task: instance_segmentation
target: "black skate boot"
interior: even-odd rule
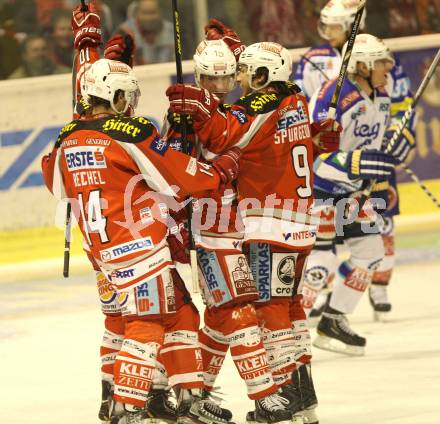
[[[110,412],[112,400],[113,390],[112,384],[108,381],[102,380],[102,397],[100,409],[98,413],[98,416],[101,421],[105,423],[110,421]]]
[[[222,399],[218,396],[215,395],[211,392],[205,389],[202,389],[202,399],[204,400],[208,400],[216,404],[220,407],[220,403]],[[222,417],[228,421],[232,420],[232,412],[227,409],[221,407],[222,411]],[[222,393],[216,392],[220,395]]]
[[[176,422],[177,418],[177,414],[176,407],[170,399],[171,394],[169,390],[159,389],[151,389],[148,395],[148,397],[144,411],[143,417],[144,419],[144,424],[158,424],[162,422],[168,423],[172,423]]]
[[[299,367],[300,368],[296,371],[298,375],[292,378],[299,378],[299,388],[301,395],[303,406],[302,414],[307,424],[319,424],[318,418],[316,414],[316,410],[318,402],[313,382],[311,371],[311,364],[304,364]]]
[[[282,386],[280,390],[280,395],[290,402],[285,406],[292,413],[292,418],[291,422],[294,424],[303,424],[303,416],[302,412],[304,408],[300,390],[298,370],[295,370],[292,375],[293,378],[291,383],[287,385]]]
[[[138,408],[132,405],[120,403],[121,402],[114,402],[110,418],[110,424],[143,424],[143,416],[145,412],[143,408]]]
[[[292,423],[292,413],[287,408],[290,402],[288,398],[279,393],[275,393],[255,401],[255,411],[251,411],[247,413],[246,420],[246,424],[269,423],[269,424],[276,423],[281,423],[285,424]],[[295,424],[301,424],[304,422],[302,421],[296,421]]]
[[[392,308],[392,306],[388,298],[387,291],[387,286],[382,284],[373,284],[369,287],[369,299],[370,303],[373,308],[374,312],[374,320],[377,321],[384,322],[388,320],[388,315]]]
[[[232,414],[229,410],[222,408],[212,401],[208,399],[202,399],[202,389],[180,389],[178,397],[177,414],[177,424],[223,424],[227,423],[232,424],[230,421]]]
[[[334,313],[324,312],[317,328],[318,337],[314,340],[313,345],[314,346],[321,349],[345,354],[353,356],[361,356],[365,354],[366,339],[356,334],[350,327],[347,319],[343,313]]]

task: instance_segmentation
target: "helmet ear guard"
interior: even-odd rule
[[[117,113],[125,113],[130,106],[134,110],[137,106],[140,93],[137,79],[130,67],[124,63],[107,59],[100,59],[92,64],[85,74],[81,86],[81,93],[87,103],[90,101],[90,96],[92,96],[108,101],[113,111]],[[116,92],[119,90],[123,92],[126,103],[123,110],[117,110],[114,102]]]
[[[249,87],[253,90],[258,90],[267,86],[272,82],[278,81],[283,82],[288,81],[292,72],[292,61],[289,51],[278,43],[270,42],[260,42],[249,46],[240,54],[239,65],[245,65],[247,68],[246,72],[249,79]],[[268,71],[267,81],[262,86],[256,87],[253,85],[253,81],[259,68],[266,68]]]

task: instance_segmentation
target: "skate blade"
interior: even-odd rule
[[[291,420],[290,423],[293,424],[308,424],[308,421],[305,420],[304,416],[301,411],[301,413],[295,414],[293,415]]]
[[[301,413],[303,417],[304,421],[304,424],[319,424],[319,420],[317,415],[316,413],[316,409],[314,406],[313,408],[307,409],[302,410]]]
[[[313,342],[313,346],[323,350],[344,354],[350,356],[361,356],[365,355],[365,347],[359,346],[351,346],[344,343],[336,339],[321,335],[318,335],[316,339]]]
[[[177,422],[174,420],[163,419],[157,418],[144,418],[142,422],[144,424],[171,424]]]
[[[374,311],[373,317],[375,322],[379,322],[384,323],[390,322],[390,312],[388,312]]]
[[[250,416],[248,412],[245,423],[248,424],[270,424],[266,421],[257,421],[254,413],[253,412]],[[307,424],[303,421],[302,416],[300,421],[296,421],[294,419],[298,416],[295,415],[292,419],[292,420],[286,420],[277,422],[276,424]]]

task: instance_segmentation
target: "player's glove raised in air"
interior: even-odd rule
[[[221,180],[224,185],[228,184],[232,181],[236,179],[238,174],[239,168],[239,162],[242,152],[240,148],[236,147],[232,147],[232,148],[224,152],[213,161],[212,165],[220,175]]]
[[[82,11],[80,5],[73,10],[72,15],[71,23],[74,36],[74,48],[76,49],[97,46],[101,43],[101,36],[100,19],[95,6],[92,2],[88,7],[86,11]]]
[[[391,129],[385,132],[384,138],[382,142],[382,149],[394,157],[400,162],[404,162],[408,156],[412,148],[415,147],[414,140],[408,129],[404,129],[400,137],[391,145],[390,141],[393,137],[395,130]]]
[[[331,153],[339,149],[340,139],[340,135],[342,130],[342,126],[337,122],[331,119],[327,119],[319,122],[315,122],[311,124],[311,133],[314,143],[318,150],[317,154],[326,153]]]
[[[131,67],[133,67],[133,60],[135,48],[134,38],[129,33],[119,33],[110,38],[106,44],[104,52],[104,58],[112,60],[117,60],[125,63]]]
[[[359,179],[370,179],[385,180],[391,175],[397,162],[395,158],[379,150],[355,150],[348,153],[346,163],[349,178],[354,180]]]
[[[176,84],[169,87],[166,92],[170,102],[170,108],[172,112],[182,114],[191,115],[195,121],[202,122],[208,120],[219,105],[219,99],[208,91],[194,86],[183,84]]]
[[[208,23],[204,29],[207,40],[215,40],[222,39],[228,46],[234,55],[237,62],[242,52],[246,47],[241,41],[239,37],[236,32],[222,22],[216,19],[210,19]]]

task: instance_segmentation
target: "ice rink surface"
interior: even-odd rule
[[[366,295],[350,320],[354,329],[368,338],[366,357],[353,358],[314,349],[313,374],[320,403],[318,411],[321,424],[438,424],[440,420],[440,277],[439,245],[434,250],[420,251],[415,256],[411,249],[401,254],[390,289],[394,309],[388,323],[374,323]],[[0,422],[6,424],[81,424],[98,423],[97,414],[100,397],[99,346],[103,324],[95,293],[94,276],[92,274],[68,279],[34,280],[30,274],[27,280],[0,284],[0,400]],[[224,395],[224,406],[232,409],[236,423],[244,423],[246,411],[253,407],[245,394],[245,388],[228,356],[218,382]],[[17,266],[16,273],[24,272]]]

